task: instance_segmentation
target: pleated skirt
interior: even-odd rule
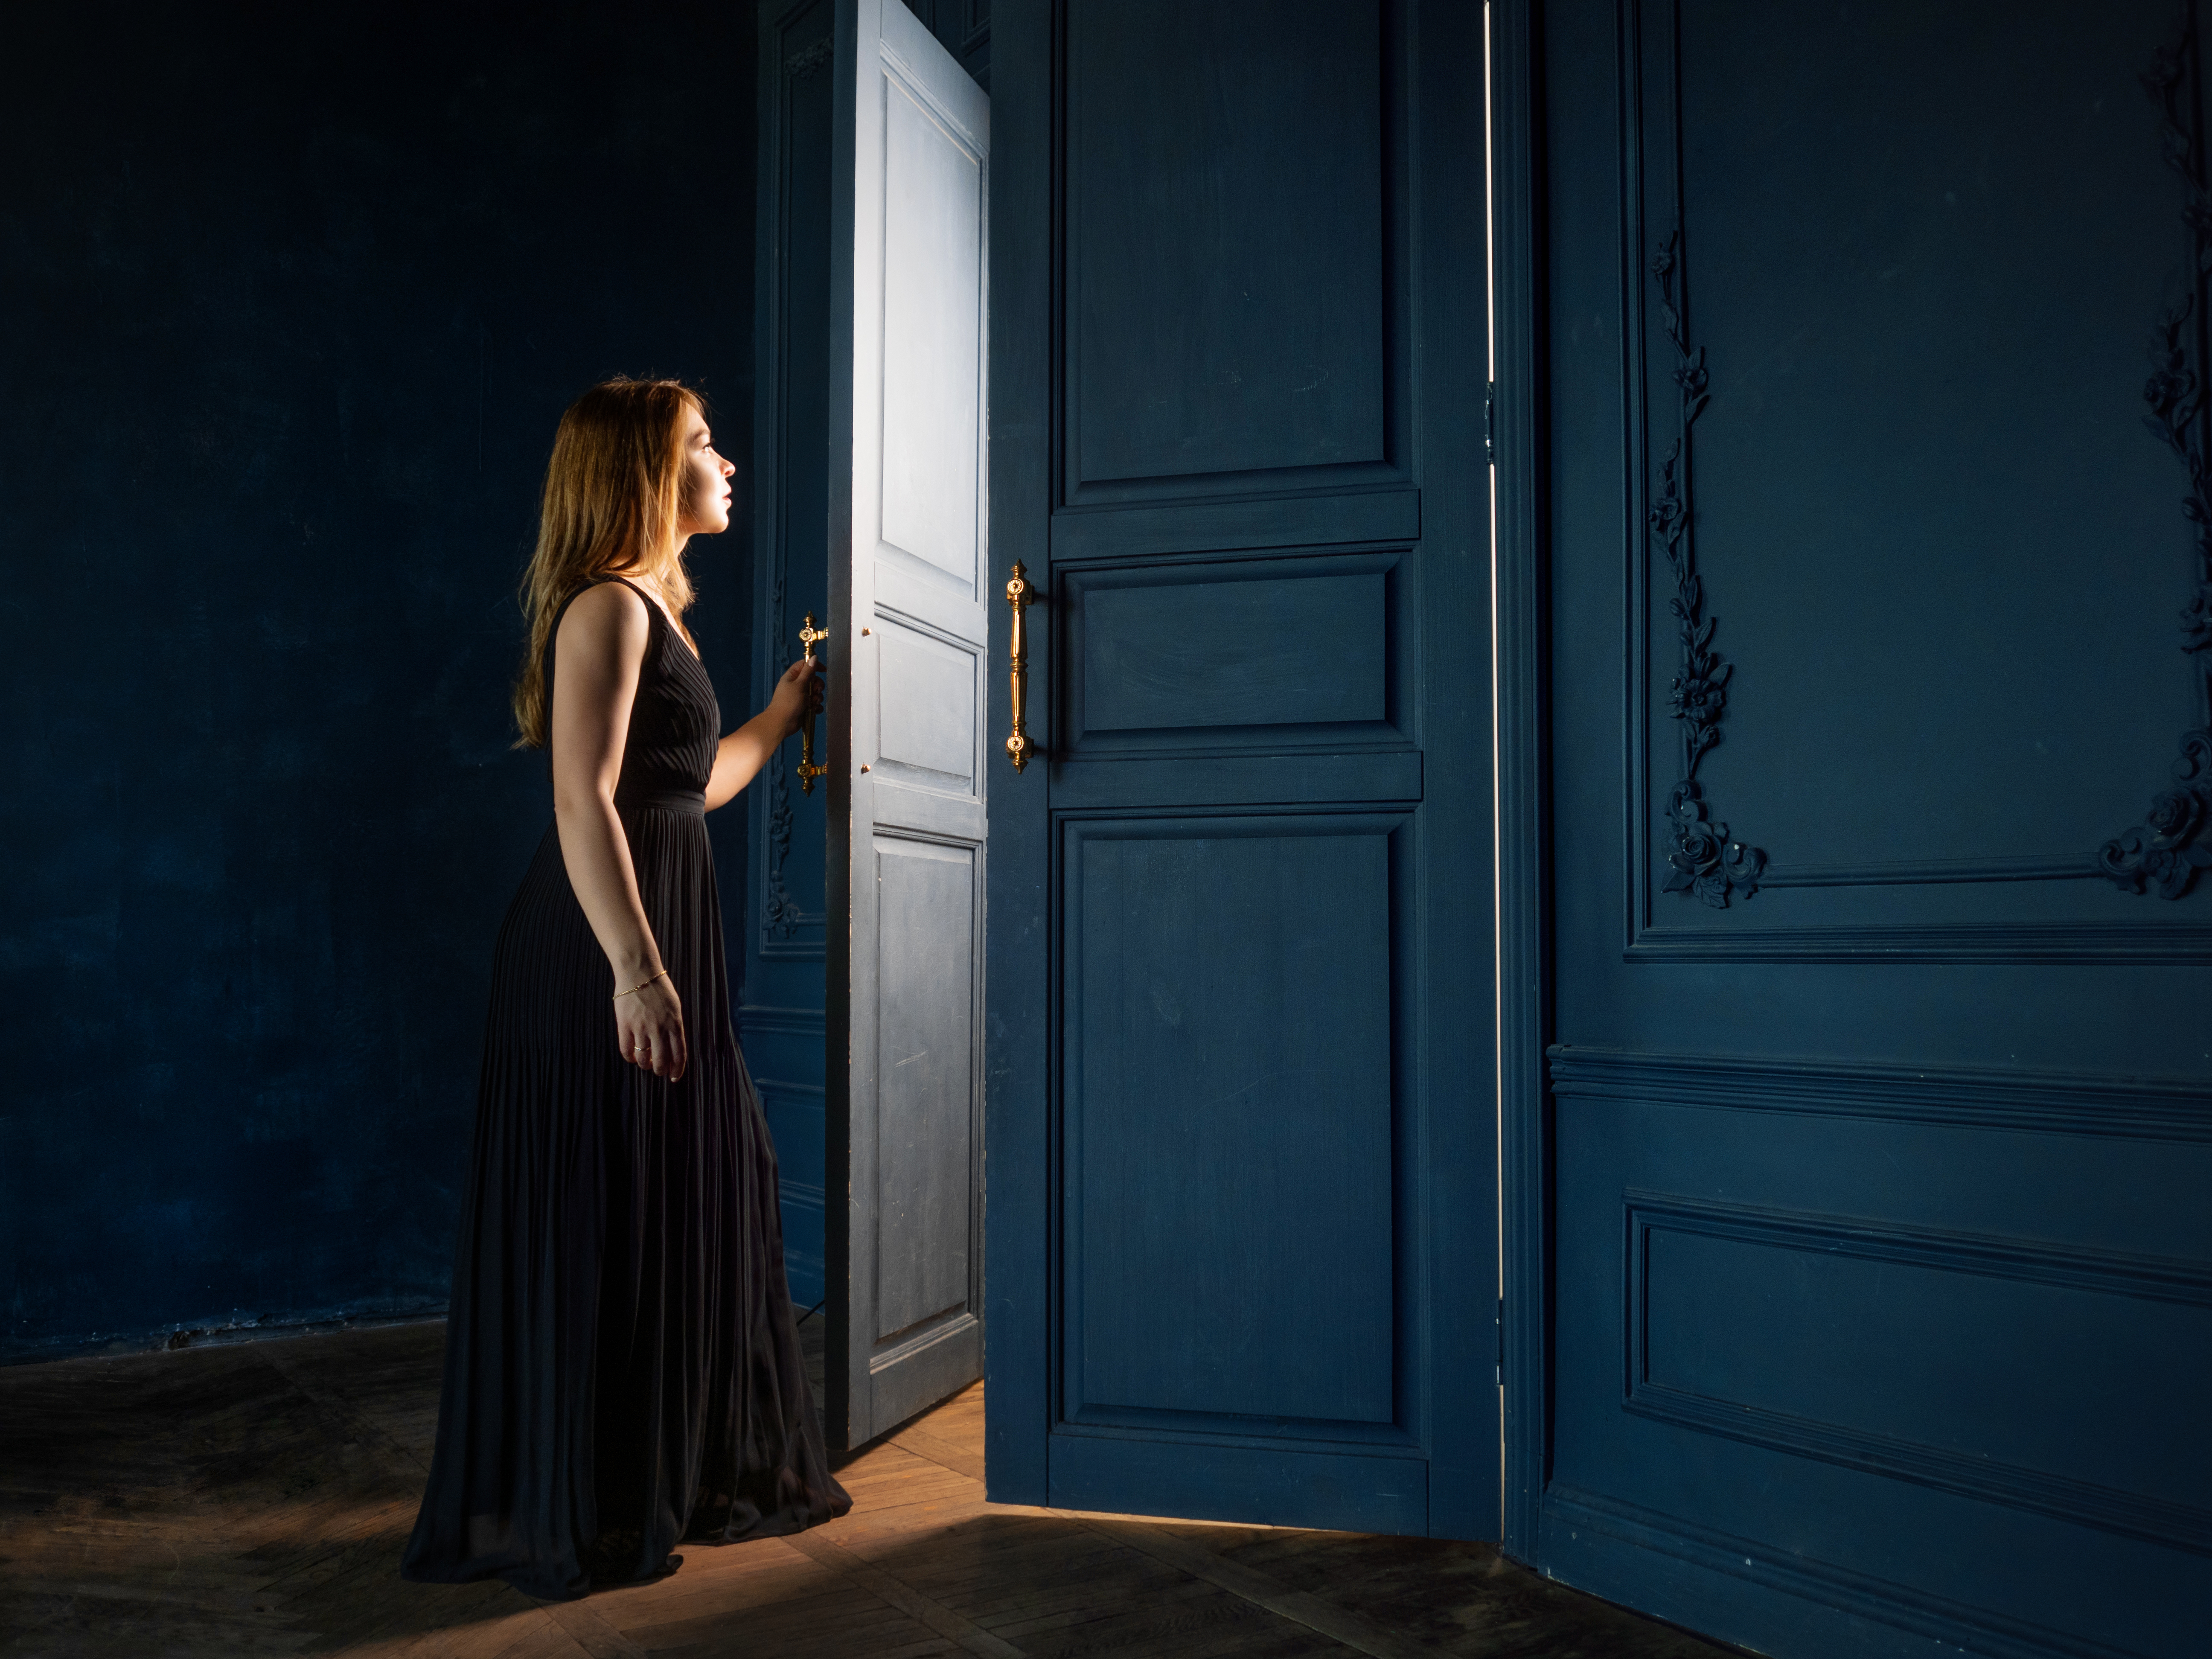
[[[623,1060],[617,1052],[611,971],[569,884],[556,830],[549,830],[507,915],[498,943],[468,1184],[463,1199],[433,1471],[402,1571],[415,1581],[457,1582],[496,1576],[544,1600],[661,1574],[678,1541],[732,1542],[799,1531],[845,1513],[851,1502],[831,1475],[803,1364],[785,1277],[774,1148],[732,1027],[719,908],[706,823],[696,797],[675,805],[624,804],[622,811],[645,908],[683,1006],[690,1060],[684,1079],[670,1085]]]

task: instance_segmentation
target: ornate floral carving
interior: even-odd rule
[[[2181,740],[2182,752],[2172,769],[2176,786],[2154,798],[2144,823],[2106,842],[2098,854],[2099,868],[2124,890],[2140,894],[2154,886],[2161,897],[2175,900],[2190,890],[2200,873],[2212,866],[2212,729],[2190,731]]]
[[[1680,427],[1662,464],[1658,491],[1647,515],[1651,543],[1666,558],[1675,586],[1668,605],[1677,623],[1681,658],[1669,692],[1672,708],[1683,736],[1682,777],[1669,795],[1666,855],[1670,868],[1662,890],[1688,893],[1711,908],[1726,908],[1733,896],[1753,897],[1765,862],[1764,851],[1728,839],[1727,825],[1711,819],[1697,772],[1701,757],[1719,741],[1733,666],[1711,648],[1717,620],[1705,613],[1705,592],[1695,568],[1686,459],[1690,430],[1709,400],[1709,378],[1704,348],[1689,345],[1681,300],[1681,232],[1678,224],[1650,261],[1663,326],[1677,356],[1673,377],[1680,398]]]
[[[768,765],[770,785],[762,927],[765,938],[783,942],[794,939],[807,918],[786,884],[784,868],[789,855],[794,824],[794,808],[791,799],[790,772],[781,744],[770,755]],[[779,556],[769,596],[769,638],[781,641],[785,619],[786,574]]]
[[[834,54],[834,42],[830,37],[823,37],[799,50],[785,60],[784,70],[793,81],[805,81],[811,78],[829,64]]]
[[[2145,385],[2146,425],[2184,463],[2190,478],[2181,510],[2194,526],[2196,563],[2194,593],[2181,612],[2183,647],[2198,669],[2200,707],[2212,712],[2212,449],[2207,449],[2205,388],[2207,307],[2212,299],[2212,198],[2205,182],[2202,113],[2195,89],[2197,76],[2195,6],[2183,3],[2175,41],[2160,49],[2142,80],[2161,113],[2161,149],[2167,166],[2182,179],[2188,254],[2183,291],[2159,318],[2151,339],[2152,373]],[[2154,886],[2161,898],[2178,899],[2191,890],[2199,872],[2212,866],[2212,729],[2202,727],[2185,732],[2172,772],[2175,786],[2155,797],[2142,823],[2106,842],[2097,854],[2098,867],[2124,890],[2142,894]]]

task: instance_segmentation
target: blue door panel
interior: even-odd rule
[[[1324,1431],[1332,1424],[1384,1428],[1398,1420],[1396,1167],[1402,1160],[1394,1100],[1392,970],[1390,841],[1404,820],[1262,818],[1070,824],[1066,840],[1067,1030],[1063,1045],[1067,1207],[1065,1420],[1083,1424],[1142,1411],[1162,1426],[1179,1419],[1259,1419]],[[1163,1286],[1178,1311],[1164,1330],[1158,1317]]]
[[[1481,46],[1475,9],[1285,0],[1229,7],[1070,0],[994,10],[993,551],[1027,574],[1025,729],[1040,752],[1021,773],[994,757],[988,913],[989,1490],[1010,1501],[1383,1531],[1494,1537],[1497,1525],[1495,1105],[1490,894],[1487,487],[1483,459],[1480,100],[1464,95]],[[998,679],[992,717],[1011,722],[1010,684]]]
[[[1368,574],[1305,574],[1218,582],[1087,586],[1082,623],[1085,733],[1212,726],[1346,724],[1378,720],[1384,715],[1385,581],[1378,572]],[[1206,618],[1204,639],[1194,637],[1193,618]]]
[[[1380,463],[1389,459],[1389,368],[1385,354],[1383,231],[1385,9],[1316,0],[1262,0],[1235,8],[1188,6],[1176,0],[1079,0],[1066,8],[1069,358],[1065,466],[1069,495],[1158,490],[1194,477]]]
[[[1058,751],[1073,757],[1158,750],[1178,733],[1203,726],[1208,750],[1316,750],[1347,742],[1407,741],[1392,713],[1406,695],[1405,664],[1392,650],[1395,619],[1405,605],[1410,550],[1401,547],[1352,554],[1310,550],[1291,559],[1216,555],[1205,559],[1148,560],[1092,569],[1072,562],[1059,596],[1070,672]]]
[[[1285,1449],[1260,1437],[1246,1445],[1220,1439],[1062,1432],[1053,1437],[1048,1504],[1060,1507],[1385,1534],[1422,1534],[1431,1526],[1430,1462],[1417,1455],[1387,1457]]]

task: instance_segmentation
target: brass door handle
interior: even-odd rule
[[[1014,564],[1005,592],[1012,613],[1011,672],[1012,732],[1004,746],[1017,773],[1021,772],[1036,750],[1025,730],[1026,666],[1025,610],[1036,598],[1032,586],[1026,580],[1024,566],[1018,561]]]
[[[816,778],[827,775],[828,767],[813,763],[816,714],[820,706],[820,690],[818,678],[809,684],[806,705],[801,724],[802,755],[797,771],[803,793],[811,794]],[[813,613],[806,612],[800,635],[805,661],[811,665],[817,661],[814,647],[829,637],[828,630],[817,628]]]

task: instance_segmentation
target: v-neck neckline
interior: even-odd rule
[[[629,579],[616,574],[611,578],[629,588],[641,598],[678,639],[695,662],[702,662],[699,651],[694,643],[659,600]]]

